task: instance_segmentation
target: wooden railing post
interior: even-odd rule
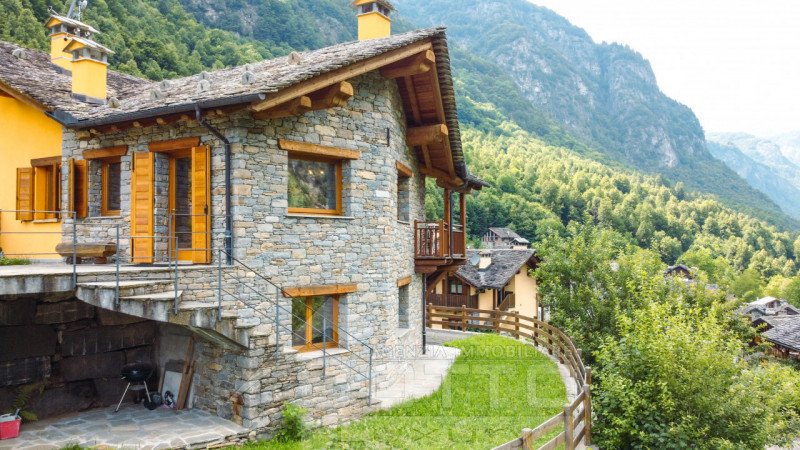
[[[585,447],[591,445],[591,431],[592,427],[591,402],[591,367],[586,367],[586,378],[584,388],[584,421],[583,419],[585,434],[584,441]]]
[[[564,416],[565,450],[574,450],[574,442],[573,444],[574,436],[574,423],[572,411],[570,409],[570,405],[566,405],[564,408]]]
[[[526,428],[522,430],[521,439],[522,437],[522,448],[528,450],[533,450],[533,435],[531,429]]]
[[[494,310],[493,319],[494,331],[499,334],[500,322],[500,312],[499,308]]]
[[[462,331],[467,331],[467,310],[466,305],[462,305],[461,317],[462,325]]]
[[[520,336],[520,316],[518,311],[514,311],[515,329],[515,337],[518,339]]]

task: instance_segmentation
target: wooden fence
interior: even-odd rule
[[[485,310],[462,307],[445,307],[427,304],[426,324],[428,328],[439,327],[443,329],[474,330],[487,330],[507,333],[514,337],[529,339],[533,344],[543,348],[568,368],[578,387],[578,396],[570,403],[566,404],[561,412],[533,429],[524,429],[519,438],[499,446],[494,450],[531,449],[536,440],[557,430],[561,431],[538,449],[543,450],[555,449],[562,444],[566,450],[574,450],[582,441],[587,447],[591,442],[591,369],[585,367],[581,359],[581,353],[564,332],[546,322],[517,313],[498,310]]]

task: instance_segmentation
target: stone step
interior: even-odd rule
[[[137,301],[145,302],[148,301],[163,302],[174,301],[176,294],[174,291],[165,291],[167,292],[162,292],[150,294],[145,294],[132,296],[128,296],[120,297],[120,300]],[[184,291],[180,290],[177,293],[177,297],[180,299]]]
[[[174,284],[174,280],[168,279],[148,279],[146,280],[128,280],[119,282],[120,289],[125,288],[146,287],[160,285],[158,286],[166,285],[170,285]],[[100,282],[86,282],[78,283],[78,287],[116,289],[117,281],[102,281]]]

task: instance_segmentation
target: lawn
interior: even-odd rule
[[[267,441],[251,444],[249,449],[392,448],[416,449],[491,448],[518,437],[522,428],[533,428],[559,412],[566,401],[565,389],[555,364],[532,347],[508,338],[492,335],[482,335],[446,344],[462,350],[440,389],[430,396],[401,404],[391,409],[374,413],[344,427],[318,429],[301,442],[282,443]]]

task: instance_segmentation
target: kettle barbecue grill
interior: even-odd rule
[[[151,402],[150,394],[146,382],[152,375],[155,369],[151,364],[141,363],[134,364],[128,364],[121,369],[121,375],[122,379],[128,382],[127,386],[115,410],[116,413],[120,408],[123,401],[129,390],[140,391],[144,389],[148,402]]]

